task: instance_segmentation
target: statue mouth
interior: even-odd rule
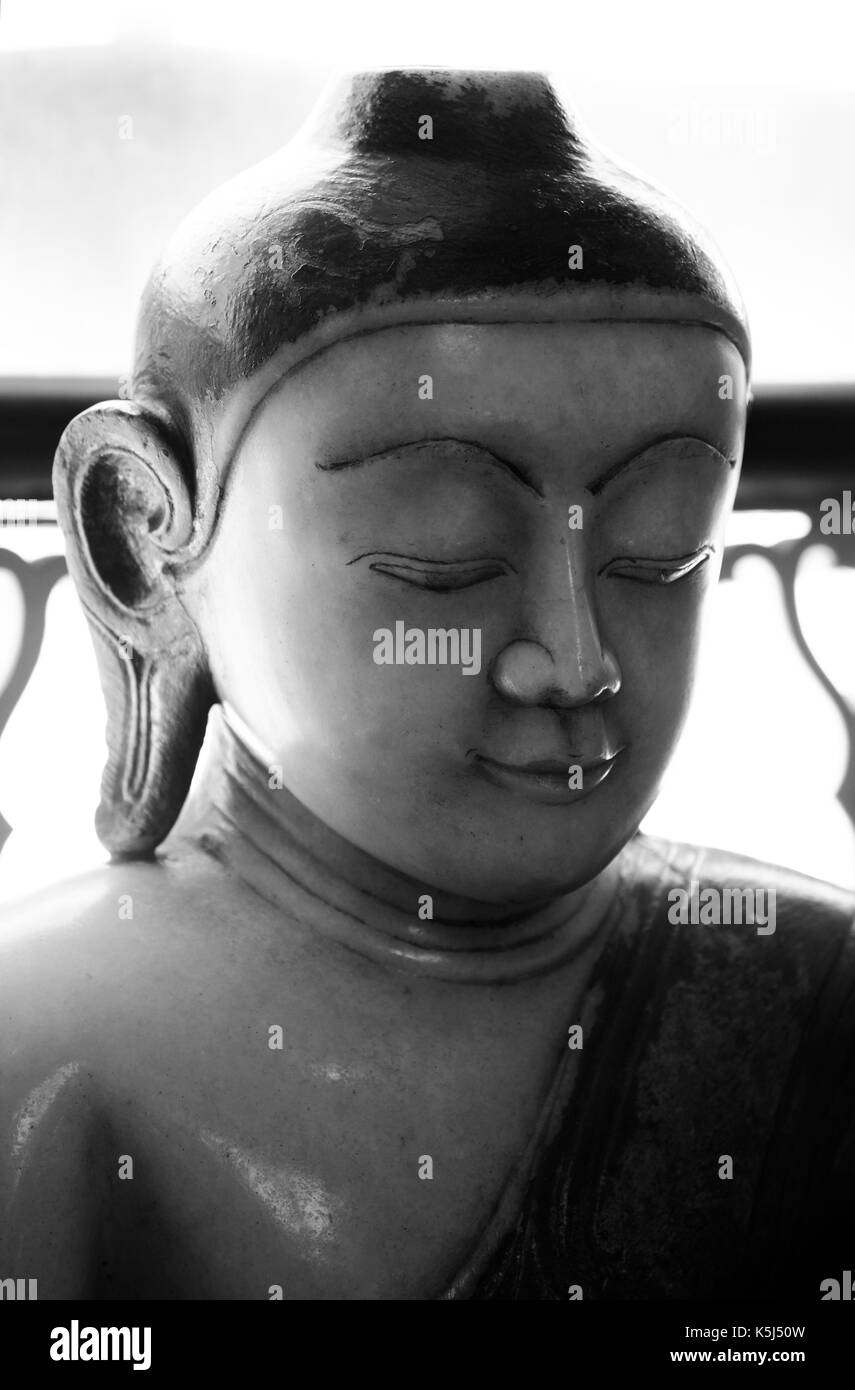
[[[553,805],[572,806],[598,787],[610,774],[623,749],[619,748],[616,752],[585,760],[568,755],[566,759],[535,760],[524,763],[505,763],[475,752],[472,760],[479,773],[494,785],[513,792],[521,793],[532,800]]]

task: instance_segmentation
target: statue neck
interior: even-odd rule
[[[318,931],[380,964],[459,982],[497,983],[541,975],[582,954],[615,918],[620,897],[622,855],[586,886],[543,904],[503,908],[437,891],[380,862],[333,831],[284,788],[271,788],[270,761],[234,712],[215,708],[194,790],[174,834],[190,839],[286,916]],[[431,919],[419,917],[429,897]]]

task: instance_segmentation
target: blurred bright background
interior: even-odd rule
[[[217,184],[279,148],[292,135],[332,70],[397,64],[546,69],[598,141],[675,194],[710,228],[736,273],[752,318],[758,381],[851,381],[855,367],[853,245],[855,218],[855,68],[852,26],[838,0],[818,0],[809,7],[727,0],[710,7],[667,2],[531,3],[517,8],[453,1],[305,5],[288,0],[128,0],[3,0],[0,12],[0,145],[4,181],[0,213],[0,291],[5,329],[0,346],[0,374],[115,374],[128,362],[134,308],[152,259],[180,218]]]
[[[808,7],[741,2],[689,7],[682,3],[528,4],[517,9],[474,3],[300,5],[271,2],[69,0],[3,0],[0,16],[0,304],[0,377],[117,377],[128,365],[135,307],[148,270],[174,225],[213,187],[283,145],[334,70],[395,65],[545,69],[600,143],[678,196],[709,228],[731,263],[748,306],[754,337],[756,382],[776,384],[852,382],[855,365],[853,247],[855,216],[855,62],[843,6],[820,0]],[[855,832],[835,797],[846,760],[845,729],[835,705],[794,648],[773,566],[750,557],[713,597],[693,716],[647,829],[676,838],[730,848],[855,887]],[[91,828],[103,755],[103,710],[88,633],[68,579],[51,595],[42,660],[0,740],[0,809],[16,828],[0,858],[0,897],[31,889],[104,857]],[[797,592],[808,640],[839,688],[855,703],[855,571],[835,565],[819,545],[805,556]],[[792,513],[743,513],[734,517],[734,540],[768,543],[807,533],[808,518]],[[0,689],[14,655],[23,607],[15,579],[0,570]],[[54,527],[0,528],[0,543],[31,559],[62,549]]]

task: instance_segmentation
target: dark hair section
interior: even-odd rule
[[[209,198],[179,232],[180,254],[171,245],[146,287],[139,319],[135,366],[128,393],[161,401],[173,424],[188,437],[189,406],[250,376],[284,344],[295,342],[329,316],[364,305],[513,291],[572,291],[582,286],[637,286],[689,295],[730,316],[745,331],[738,345],[747,356],[744,314],[727,272],[701,230],[652,186],[620,169],[592,146],[563,107],[547,78],[539,74],[417,70],[357,73],[327,93],[295,141]],[[568,267],[569,246],[582,247],[582,265]],[[432,138],[419,138],[429,116]]]

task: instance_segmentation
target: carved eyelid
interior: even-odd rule
[[[348,565],[354,564],[361,560],[371,560],[369,568],[376,571],[407,570],[417,573],[456,574],[465,574],[489,570],[498,573],[516,572],[516,568],[510,561],[497,557],[485,557],[471,560],[463,559],[442,560],[434,558],[383,552],[365,552],[348,561]]]
[[[712,545],[706,545],[688,555],[674,558],[653,559],[642,557],[618,557],[608,563],[599,570],[600,575],[614,573],[618,568],[622,567],[631,572],[657,574],[657,579],[649,581],[664,584],[677,582],[700,567],[714,552]]]
[[[508,562],[490,558],[484,560],[462,561],[444,561],[407,557],[394,558],[374,560],[368,567],[373,571],[425,589],[460,588],[471,586],[491,579],[505,576],[513,568]]]

